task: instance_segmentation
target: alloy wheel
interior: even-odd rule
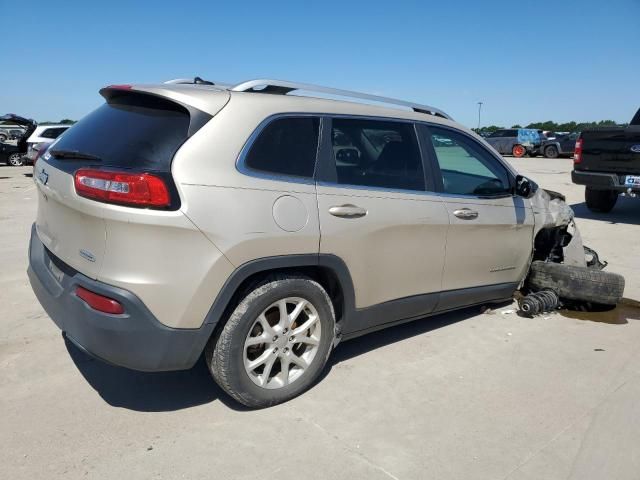
[[[257,318],[250,329],[245,341],[243,351],[243,360],[246,373],[255,384],[265,389],[275,389],[284,387],[298,380],[312,363],[318,351],[322,332],[317,310],[309,301],[298,297],[289,297],[277,301],[265,309]]]
[[[10,165],[15,166],[21,166],[25,163],[22,159],[22,154],[18,153],[14,153],[9,156],[8,161]]]

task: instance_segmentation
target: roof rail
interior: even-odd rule
[[[416,112],[438,116],[451,120],[452,118],[442,110],[430,106],[418,104],[397,99],[358,92],[302,83],[265,79],[245,81],[230,88],[231,91],[240,92],[255,92],[276,94],[280,94],[284,95],[295,90],[323,93],[337,96],[367,100],[382,103],[401,106],[409,108]]]

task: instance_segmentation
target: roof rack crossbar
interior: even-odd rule
[[[228,89],[237,92],[256,92],[278,94],[286,94],[293,91],[298,90],[321,93],[343,97],[362,99],[375,102],[401,106],[409,108],[416,112],[429,114],[445,118],[451,120],[450,116],[440,109],[430,106],[418,104],[397,99],[364,93],[309,84],[267,79],[260,79],[243,82]]]

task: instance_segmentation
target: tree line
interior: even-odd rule
[[[579,123],[574,121],[563,123],[557,123],[553,121],[534,122],[524,126],[517,124],[510,127],[510,128],[527,128],[558,132],[572,132],[581,131],[588,128],[615,126],[621,125],[612,120],[603,120],[595,122],[581,122]],[[505,129],[509,127],[493,125],[479,128],[471,129],[478,133],[491,133],[497,130]],[[623,124],[621,126],[625,126],[628,124]]]

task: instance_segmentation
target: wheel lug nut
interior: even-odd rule
[[[295,340],[295,336],[291,336],[289,340],[292,342]]]
[[[273,353],[275,353],[279,350],[278,349],[276,346],[273,351]]]
[[[284,328],[283,333],[287,333],[288,331],[288,329],[286,328]]]
[[[277,341],[278,337],[276,334],[273,338],[273,341]]]

